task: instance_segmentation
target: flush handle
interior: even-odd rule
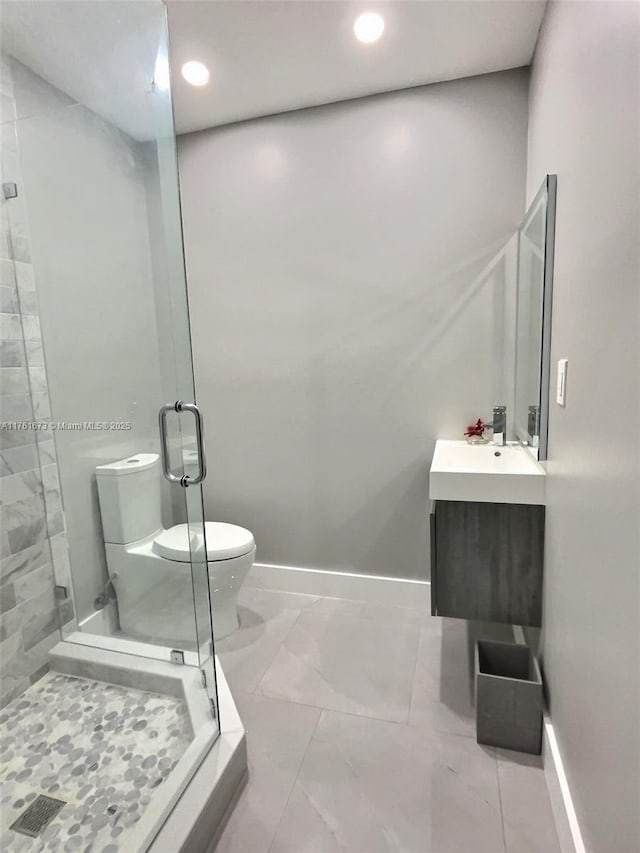
[[[206,478],[206,458],[204,444],[203,421],[198,407],[194,404],[178,401],[174,403],[165,405],[160,408],[158,417],[163,475],[169,482],[178,484],[185,488],[190,485],[200,484]],[[169,458],[166,419],[168,412],[191,412],[194,416],[195,422],[196,440],[198,463],[198,473],[194,477],[184,474],[179,476],[171,472],[169,465]]]

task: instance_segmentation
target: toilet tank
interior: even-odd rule
[[[149,536],[161,528],[161,508],[159,455],[154,453],[140,453],[125,459],[96,467],[96,474],[104,538],[105,543],[120,544],[127,544]]]

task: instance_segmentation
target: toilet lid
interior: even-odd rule
[[[207,561],[216,561],[234,558],[251,552],[255,544],[254,538],[251,532],[239,526],[226,523],[206,521],[205,525],[207,550]],[[189,545],[189,524],[178,524],[160,533],[153,542],[153,551],[160,556],[176,561],[191,562],[191,553]],[[191,538],[194,551],[202,547],[201,536],[196,530],[197,525],[191,525]]]

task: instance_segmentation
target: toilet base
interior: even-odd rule
[[[239,618],[237,612],[237,607],[234,602],[232,606],[228,606],[223,609],[214,605],[212,617],[213,617],[213,631],[215,640],[222,640],[234,632],[239,626]]]
[[[212,562],[208,563],[209,573],[210,596],[212,604],[212,618],[214,637],[218,641],[228,636],[239,627],[239,620],[237,612],[237,602],[239,591],[246,578],[255,558],[256,549],[254,547],[250,553],[227,560]]]
[[[199,645],[194,610],[191,564],[160,557],[152,551],[153,537],[134,544],[126,545],[105,544],[109,575],[114,578],[121,631],[128,636],[161,645],[187,650],[196,650]],[[209,585],[214,639],[222,639],[238,628],[237,599],[240,588],[253,564],[255,549],[243,556],[208,563]]]

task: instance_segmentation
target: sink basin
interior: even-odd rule
[[[431,500],[464,501],[540,505],[545,504],[545,472],[541,465],[531,457],[519,443],[510,443],[505,446],[485,445],[471,445],[463,440],[437,440],[430,471],[429,486],[429,496]]]

